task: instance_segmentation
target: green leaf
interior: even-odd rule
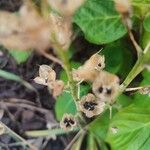
[[[135,98],[134,103],[127,107],[123,109],[118,113],[115,115],[110,125],[110,128],[114,128],[113,127],[117,128],[117,133],[112,133],[110,129],[107,136],[107,141],[110,143],[112,150],[149,150],[149,146],[148,148],[147,146],[150,141],[150,109],[149,105],[150,103],[150,99],[149,97],[145,95],[137,94]]]
[[[66,113],[70,113],[74,115],[75,115],[77,111],[76,108],[74,101],[70,93],[64,92],[57,98],[56,102],[55,107],[56,118],[59,120],[61,120],[64,114]]]
[[[30,56],[31,52],[27,51],[17,50],[9,50],[9,52],[14,58],[18,64],[25,62],[28,58]]]
[[[93,134],[101,139],[105,139],[108,129],[110,119],[109,118],[109,111],[107,110],[106,112],[97,118],[90,124],[89,131],[93,133]]]
[[[60,79],[63,80],[67,85],[68,79],[68,78],[66,73],[63,69],[60,74]],[[71,63],[71,67],[75,69],[77,69],[81,64],[77,62],[72,61]]]
[[[144,27],[146,31],[150,32],[150,14],[146,15],[146,16],[143,23]]]
[[[127,31],[123,24],[122,25],[121,17],[116,11],[114,6],[114,2],[111,0],[87,0],[83,6],[78,10],[74,17],[74,21],[81,29],[84,32],[86,39],[93,43],[98,44],[102,44],[111,42],[116,40],[120,38],[125,35]]]

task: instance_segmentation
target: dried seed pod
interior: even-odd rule
[[[128,0],[115,0],[115,7],[118,12],[124,15],[130,15],[131,13],[131,9],[132,11],[130,1]]]
[[[34,79],[35,82],[39,84],[46,85],[48,85],[48,83],[56,80],[56,73],[55,72],[50,66],[46,65],[41,65],[39,69],[39,76]]]
[[[59,12],[60,12],[60,14],[66,17],[71,17],[79,7],[83,4],[85,0],[48,0],[49,3],[51,7]]]
[[[10,49],[14,49],[27,50],[35,49],[41,51],[45,50],[50,46],[50,42],[49,38],[50,34],[50,30],[48,22],[44,19],[43,19],[35,8],[31,1],[24,1],[24,3],[21,7],[17,14],[3,11],[0,12],[0,44],[1,44]]]
[[[40,77],[45,79],[49,81],[47,82],[55,81],[56,79],[56,73],[50,66],[46,65],[41,65],[39,69],[39,75]]]
[[[58,44],[65,50],[67,50],[69,47],[71,42],[72,30],[71,21],[63,18],[57,15],[58,14],[51,13],[50,16],[49,20],[50,22],[50,28],[52,29],[51,32],[51,42],[55,44],[56,40]]]
[[[87,94],[88,95],[82,97],[80,101],[78,103],[78,107],[79,111],[81,111],[89,118],[93,117],[94,116],[98,115],[104,111],[104,109],[105,103],[96,99],[96,97],[92,94],[91,93]]]
[[[101,71],[93,83],[92,88],[94,94],[99,98],[104,101],[107,101],[108,99],[111,100],[115,97],[119,88],[119,78],[115,75],[112,74],[105,71]]]
[[[73,79],[76,81],[80,81],[82,80],[89,81],[93,82],[98,75],[100,70],[104,69],[105,65],[105,57],[100,55],[96,53],[97,54],[92,55],[84,64],[84,65],[80,67],[76,70],[73,70]]]
[[[141,89],[140,88],[139,92],[144,95],[149,95],[150,97],[150,87],[145,87]]]
[[[58,96],[63,92],[64,88],[64,86],[65,86],[63,81],[59,80],[55,80],[57,81],[53,81],[48,84],[48,86],[50,90],[52,93],[53,97],[57,97]]]
[[[60,123],[60,127],[63,128],[63,129],[68,131],[69,130],[73,130],[73,129],[76,125],[76,121],[74,116],[70,114],[64,114],[62,119]]]

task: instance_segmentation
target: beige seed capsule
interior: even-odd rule
[[[80,101],[78,103],[78,107],[79,111],[81,111],[89,118],[90,118],[97,115],[101,114],[104,110],[105,104],[103,101],[97,100],[95,96],[92,94],[91,93],[87,94],[88,95],[82,97]]]
[[[39,68],[39,76],[34,79],[35,82],[39,84],[46,85],[48,85],[48,83],[56,80],[56,73],[55,72],[50,66],[46,65],[41,65]]]
[[[100,55],[96,53],[97,54],[93,54],[83,65],[84,66],[79,67],[77,70],[73,70],[73,79],[76,81],[83,81],[81,80],[93,82],[98,75],[100,70],[104,69],[105,65],[105,57]]]
[[[93,83],[92,88],[94,94],[99,98],[104,101],[111,100],[115,97],[119,88],[119,79],[116,75],[109,73],[105,71],[101,71]]]
[[[55,80],[57,81],[50,82],[48,85],[49,88],[52,93],[53,97],[57,97],[58,96],[63,92],[64,88],[64,86],[65,86],[63,81],[59,80]]]
[[[67,131],[72,130],[73,130],[73,129],[76,125],[77,124],[75,118],[72,114],[64,114],[62,119],[60,123],[60,127]]]

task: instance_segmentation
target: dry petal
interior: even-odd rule
[[[105,71],[101,71],[93,83],[92,88],[94,94],[99,98],[104,101],[111,100],[115,97],[119,89],[119,79],[116,75],[109,73]]]
[[[67,17],[68,17],[72,16],[79,7],[83,4],[85,0],[48,0],[49,3],[51,7],[59,12],[63,15]]]
[[[100,55],[96,53],[97,54],[92,55],[84,64],[84,65],[80,67],[76,70],[73,70],[73,79],[76,81],[83,81],[81,80],[89,81],[93,82],[98,75],[100,70],[104,69],[105,65],[105,57]]]
[[[92,117],[100,114],[104,111],[105,103],[101,101],[96,99],[96,97],[92,94],[91,93],[87,94],[88,95],[82,97],[80,101],[78,103],[78,107],[79,111],[81,111],[89,118],[91,118]]]
[[[69,130],[73,130],[73,129],[76,125],[76,121],[74,116],[70,114],[64,114],[62,119],[60,123],[60,127],[63,128],[63,129],[68,131]]]
[[[43,85],[47,85],[47,84],[45,79],[40,77],[37,77],[34,79],[35,83]]]
[[[48,85],[49,88],[52,92],[53,97],[57,97],[58,96],[63,92],[64,88],[64,82],[60,80],[55,80],[57,81],[50,82]]]
[[[40,65],[39,72],[39,76],[44,79],[48,81],[47,82],[55,81],[56,79],[56,73],[50,66],[46,65]]]

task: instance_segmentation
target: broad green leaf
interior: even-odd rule
[[[30,56],[31,52],[27,51],[17,50],[9,50],[9,52],[14,58],[18,64],[25,62],[28,58]]]
[[[131,0],[131,4],[133,8],[134,12],[135,15],[140,17],[144,17],[149,11],[150,7],[150,0]]]
[[[126,76],[129,72],[132,66],[133,61],[131,51],[126,45],[126,41],[121,40],[121,42],[119,39],[119,41],[108,44],[102,51],[101,53],[105,56],[105,61],[106,65],[105,70],[106,70],[112,73],[119,74],[122,78],[126,77]],[[128,58],[128,62],[127,60]]]
[[[61,120],[64,114],[66,113],[70,113],[74,115],[77,111],[76,108],[74,101],[70,93],[64,92],[57,98],[56,102],[55,107],[56,118],[59,120]]]
[[[123,24],[122,25],[121,17],[116,11],[114,6],[114,2],[111,0],[87,0],[83,6],[78,10],[74,17],[74,21],[81,29],[84,32],[86,39],[93,43],[98,44],[102,44],[111,42],[116,40],[120,38],[125,35],[126,31],[126,30]]]
[[[63,94],[58,97],[56,101],[55,107],[55,111],[57,119],[60,120],[61,120],[61,119],[63,115],[63,114],[68,113],[70,113],[74,115],[76,112],[76,107],[72,97],[70,93],[64,92],[63,93]],[[80,90],[80,96],[86,95],[89,91],[90,87],[89,85],[81,85]]]
[[[109,111],[107,110],[106,112],[97,118],[90,124],[89,131],[93,133],[93,134],[101,139],[105,139],[108,129],[110,119],[109,118]]]
[[[146,31],[150,32],[150,14],[148,14],[145,18],[143,24]]]
[[[135,98],[134,99],[134,103],[127,107],[123,109],[118,113],[115,115],[110,125],[110,129],[114,127],[117,128],[117,133],[114,133],[110,130],[109,131],[107,136],[107,140],[111,146],[112,150],[149,150],[149,147],[146,147],[148,141],[149,144],[150,138],[150,106],[149,108],[150,103],[150,99],[149,97],[145,95],[137,94]]]
[[[120,106],[121,104],[121,107],[125,107],[129,105],[133,102],[133,99],[130,97],[124,94],[121,94],[117,99],[117,104],[118,102]]]

